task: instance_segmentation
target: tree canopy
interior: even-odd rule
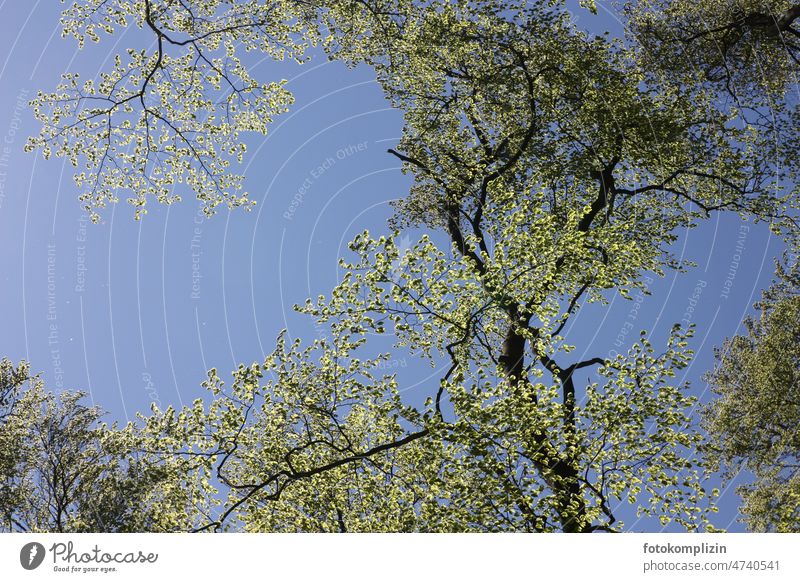
[[[800,4],[787,0],[701,0],[697,2],[682,2],[678,0],[645,0],[624,4],[624,13],[629,19],[631,32],[641,44],[649,63],[657,70],[667,71],[678,77],[693,78],[695,82],[712,84],[729,93],[731,97],[742,97],[746,106],[764,102],[765,97],[780,100],[793,91],[800,59]]]
[[[275,351],[262,362],[238,368],[228,388],[215,370],[208,372],[209,397],[181,410],[167,409],[142,418],[128,444],[158,459],[202,512],[170,511],[168,529],[274,531],[622,531],[618,505],[691,530],[706,528],[716,492],[704,488],[704,466],[696,454],[703,438],[691,414],[696,401],[675,377],[689,362],[691,330],[674,327],[665,345],[656,349],[647,332],[616,356],[588,353],[584,338],[570,337],[568,321],[584,303],[606,304],[615,293],[648,292],[648,277],[691,267],[669,251],[682,231],[722,210],[763,222],[792,243],[797,233],[794,150],[774,132],[793,138],[789,124],[759,123],[722,98],[717,75],[697,80],[668,64],[670,49],[652,3],[629,9],[635,40],[613,40],[579,29],[561,3],[496,0],[417,2],[402,0],[274,1],[78,0],[64,12],[63,29],[83,43],[134,25],[155,35],[154,51],[128,50],[96,82],[68,74],[54,93],[40,93],[33,103],[43,131],[28,146],[71,159],[85,208],[94,216],[123,189],[140,217],[150,199],[170,204],[191,191],[211,214],[218,205],[248,206],[241,179],[228,166],[245,155],[242,132],[267,132],[270,121],[293,102],[282,81],[255,80],[239,55],[257,49],[274,58],[306,59],[310,45],[322,45],[329,58],[372,65],[389,100],[404,113],[403,136],[389,153],[400,159],[415,184],[395,208],[392,226],[419,225],[430,231],[402,254],[391,236],[358,235],[342,262],[343,278],[331,293],[296,307],[329,331],[308,344],[279,337]],[[389,354],[372,344],[373,334],[393,334],[395,347],[416,354],[419,365],[448,363],[422,408],[403,403],[397,378],[381,368]],[[774,98],[775,87],[752,86],[764,100],[747,112],[764,116],[767,105],[784,120],[795,114],[789,100]],[[681,3],[673,4],[666,25],[681,28]]]
[[[796,261],[790,265],[778,264],[777,279],[757,305],[759,314],[746,320],[746,333],[729,339],[717,352],[717,367],[709,374],[708,381],[719,397],[704,410],[704,420],[712,437],[711,457],[725,467],[730,476],[743,468],[755,475],[755,481],[739,487],[744,501],[743,511],[751,529],[757,531],[800,532],[800,432],[797,428],[800,424],[800,268]]]
[[[65,391],[59,395],[46,391],[38,375],[32,375],[27,361],[14,366],[7,358],[0,361],[0,531],[35,532],[120,532],[184,530],[192,524],[202,506],[181,485],[182,477],[175,460],[147,454],[133,425],[122,428],[103,424],[101,409],[83,404],[86,395],[80,392]]]

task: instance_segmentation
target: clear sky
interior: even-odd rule
[[[388,202],[405,194],[411,181],[386,149],[395,145],[401,130],[402,115],[388,106],[368,67],[352,70],[319,57],[303,67],[262,60],[255,69],[262,80],[286,78],[297,99],[290,113],[277,118],[268,138],[249,139],[250,151],[245,161],[246,188],[258,206],[251,212],[222,210],[213,219],[205,219],[191,196],[169,209],[153,204],[142,222],[134,222],[132,209],[123,203],[104,211],[102,224],[89,224],[79,205],[70,165],[21,152],[27,136],[39,130],[25,104],[39,89],[52,90],[62,72],[77,71],[90,78],[106,68],[113,53],[131,46],[142,48],[142,38],[133,32],[78,52],[73,40],[59,38],[60,2],[0,0],[0,356],[29,360],[51,390],[82,389],[115,420],[131,419],[155,400],[162,406],[185,403],[204,394],[200,385],[209,367],[225,371],[264,358],[282,327],[295,336],[314,337],[313,325],[291,312],[291,305],[330,290],[338,280],[337,258],[346,254],[346,243],[365,227],[375,234],[387,232]],[[609,308],[583,309],[572,324],[571,338],[579,337],[578,351],[605,356],[620,338],[626,348],[642,329],[655,330],[662,339],[673,323],[689,319],[699,327],[694,343],[697,355],[685,378],[704,401],[710,397],[700,376],[713,365],[713,348],[741,329],[741,321],[772,276],[772,259],[782,247],[763,225],[742,224],[737,217],[718,215],[699,228],[683,233],[675,248],[680,256],[697,261],[697,268],[653,283],[653,296],[626,301],[617,297]],[[425,387],[430,369],[419,370],[411,359],[401,355],[394,363],[403,380],[407,399],[420,402],[431,392]],[[722,497],[716,525],[735,531],[738,499],[730,488]],[[612,18],[603,9],[597,18],[583,11],[580,20],[594,30],[616,27]],[[652,524],[639,522],[635,529],[659,530]]]

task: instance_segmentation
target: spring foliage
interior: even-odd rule
[[[757,531],[800,532],[800,430],[800,269],[796,262],[788,267],[779,263],[776,281],[757,305],[758,314],[745,320],[746,333],[729,339],[717,352],[717,365],[707,378],[718,397],[704,412],[705,423],[715,443],[710,456],[721,464],[729,475],[735,475],[742,467],[755,476],[755,480],[739,488],[744,502],[742,510],[751,529]]]
[[[262,531],[619,531],[621,508],[690,530],[706,528],[716,493],[703,487],[703,465],[695,455],[702,439],[691,416],[695,403],[678,376],[689,360],[692,329],[674,328],[663,346],[653,346],[647,332],[616,356],[588,353],[584,338],[570,337],[569,319],[586,303],[605,305],[615,293],[647,292],[646,276],[690,267],[669,253],[681,230],[724,210],[765,223],[789,239],[795,235],[797,196],[787,180],[796,169],[787,148],[774,140],[775,125],[750,124],[738,108],[721,102],[717,83],[695,82],[668,67],[652,69],[644,40],[612,40],[581,31],[558,2],[343,0],[316,3],[142,0],[132,2],[79,0],[64,11],[63,29],[82,44],[133,25],[154,35],[155,50],[123,52],[97,82],[67,75],[55,93],[40,93],[33,103],[43,131],[28,146],[71,159],[83,202],[94,217],[124,189],[140,217],[150,199],[168,203],[191,191],[211,214],[218,204],[248,205],[241,179],[228,166],[244,156],[243,131],[267,132],[270,121],[293,102],[281,80],[256,81],[239,56],[244,50],[302,61],[313,44],[346,63],[371,65],[390,102],[404,113],[403,136],[391,151],[415,179],[410,192],[397,205],[392,227],[421,226],[429,232],[401,254],[392,236],[358,235],[341,265],[343,278],[331,293],[297,307],[327,332],[308,344],[279,336],[275,350],[262,362],[238,368],[229,387],[214,369],[206,382],[210,396],[182,410],[169,409],[144,417],[131,443],[164,462],[199,513],[169,512],[175,528]],[[410,352],[419,366],[445,370],[426,387],[430,398],[419,408],[404,403],[398,378],[384,366],[391,356],[375,336],[393,337],[391,349]],[[651,2],[630,18],[649,31]]]

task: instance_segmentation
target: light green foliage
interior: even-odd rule
[[[667,87],[682,86],[694,94],[707,96],[710,107],[747,129],[748,135],[739,140],[749,145],[748,158],[761,165],[763,176],[773,175],[758,186],[785,202],[782,219],[766,212],[776,230],[797,233],[798,125],[797,75],[800,70],[800,3],[780,0],[701,0],[693,3],[676,0],[648,0],[624,4],[637,61]],[[715,446],[708,445],[709,457],[732,478],[742,467],[755,474],[755,481],[738,489],[744,500],[742,510],[749,528],[758,531],[800,531],[800,481],[797,474],[798,452],[798,352],[799,282],[796,263],[788,272],[779,266],[777,283],[766,292],[757,317],[746,320],[746,333],[730,339],[717,352],[717,367],[707,378],[719,397],[705,410],[704,419]],[[796,235],[788,240],[796,252]]]
[[[799,176],[796,152],[800,146],[799,114],[796,86],[800,59],[800,4],[786,0],[646,0],[622,3],[634,57],[649,78],[669,91],[678,86],[692,94],[692,99],[706,100],[706,107],[726,119],[725,127],[738,126],[745,132],[739,139],[740,145],[755,172],[753,186],[783,200],[792,212],[768,213],[776,232],[797,231],[798,196],[796,190]]]
[[[381,373],[380,365],[387,356],[361,360],[353,354],[364,339],[347,328],[329,339],[318,339],[308,348],[279,336],[276,350],[260,365],[238,368],[229,391],[213,369],[206,384],[214,397],[206,408],[201,400],[180,413],[170,409],[148,419],[146,429],[162,449],[166,438],[176,455],[203,459],[202,471],[218,480],[230,492],[224,515],[211,525],[228,528],[227,517],[239,517],[242,528],[252,531],[315,531],[338,530],[346,517],[348,529],[413,529],[414,515],[409,515],[400,485],[389,478],[394,464],[402,461],[404,468],[425,462],[420,451],[406,435],[398,415],[404,412],[393,377]],[[426,478],[422,472],[410,471],[396,480],[411,483]],[[387,444],[399,439],[408,439],[409,446],[396,450]],[[369,451],[386,446],[388,452]]]
[[[730,338],[717,353],[717,366],[707,379],[718,397],[704,411],[705,423],[716,444],[709,452],[711,457],[726,468],[729,476],[736,475],[741,467],[755,474],[755,481],[738,489],[744,500],[742,511],[750,529],[757,531],[800,532],[800,429],[800,293],[800,270],[796,261],[788,270],[779,264],[777,282],[765,293],[764,298],[757,306],[759,315],[746,320],[746,334]]]
[[[172,455],[206,454],[205,474],[213,474],[229,493],[224,507],[208,528],[241,528],[251,531],[584,531],[622,529],[613,514],[619,502],[634,504],[639,512],[694,529],[703,526],[710,505],[691,453],[701,437],[687,426],[694,402],[673,379],[689,360],[683,333],[676,329],[664,353],[656,354],[644,336],[628,353],[603,362],[597,381],[588,385],[579,402],[564,400],[564,387],[541,365],[532,365],[523,383],[507,376],[496,358],[508,325],[504,307],[484,288],[469,258],[453,258],[424,237],[402,257],[389,237],[374,239],[364,232],[351,245],[359,260],[343,264],[344,278],[331,294],[297,308],[315,317],[327,334],[307,347],[279,336],[277,349],[262,364],[238,368],[229,391],[214,370],[206,384],[213,398],[178,413],[170,409],[147,420],[154,444],[174,436]],[[447,371],[426,386],[430,397],[421,410],[402,403],[395,375],[382,373],[391,353],[370,354],[370,335],[393,334],[396,349],[409,349],[421,365],[450,357]]]
[[[621,354],[591,353],[584,337],[570,337],[570,317],[587,302],[602,306],[616,293],[647,292],[646,277],[690,267],[669,252],[680,230],[727,209],[794,237],[796,194],[781,183],[795,168],[782,145],[776,149],[761,126],[742,124],[736,108],[716,105],[717,92],[701,83],[676,83],[644,66],[640,47],[580,32],[558,2],[477,1],[333,0],[300,9],[294,3],[192,2],[207,18],[192,19],[185,2],[146,0],[132,3],[76,2],[66,18],[68,32],[93,36],[92,24],[69,25],[121,11],[163,40],[156,54],[131,54],[103,94],[123,90],[140,135],[154,123],[166,135],[207,106],[202,97],[209,89],[242,100],[202,55],[218,49],[233,59],[235,43],[282,58],[281,45],[299,59],[306,43],[320,42],[331,58],[373,66],[389,100],[404,113],[403,135],[393,153],[416,179],[410,193],[397,204],[393,226],[419,225],[431,231],[402,255],[391,237],[360,234],[352,243],[340,284],[329,294],[298,307],[327,333],[307,345],[280,337],[275,351],[264,362],[238,368],[228,389],[214,369],[208,378],[209,399],[180,410],[155,411],[135,435],[135,447],[170,465],[194,504],[214,513],[190,524],[196,530],[299,531],[619,531],[618,504],[631,504],[639,513],[692,530],[705,528],[716,492],[703,489],[703,466],[693,455],[702,439],[690,420],[694,401],[677,378],[691,354],[686,344],[693,330],[673,329],[663,350],[655,350],[646,334]],[[214,114],[190,127],[213,151],[183,147],[168,152],[175,164],[156,190],[134,190],[137,206],[152,194],[168,202],[167,187],[195,171],[233,181],[220,154],[239,155],[238,131],[265,130],[268,117],[290,101],[278,86],[278,98],[231,123]],[[82,149],[95,168],[105,163],[102,128],[75,109],[48,111],[61,97],[41,96],[38,103],[45,130],[35,147],[72,131],[59,151],[74,158]],[[385,373],[392,352],[408,351],[420,367],[433,370],[424,407],[405,405],[397,376]],[[194,177],[188,184],[210,209],[222,201],[241,203]],[[100,207],[122,183],[85,176],[96,189],[84,201]],[[149,184],[153,170],[117,157],[123,175]],[[152,116],[147,98],[159,91],[171,103]],[[256,91],[239,60],[230,73]],[[269,36],[255,22],[266,10],[270,16]],[[381,334],[395,338],[391,353],[386,350]],[[774,173],[781,161],[789,164],[785,174]],[[161,73],[180,62],[172,78]]]
[[[136,430],[131,426],[121,430],[101,424],[99,408],[82,405],[84,395],[79,392],[65,392],[57,396],[45,391],[40,378],[30,375],[27,363],[15,366],[6,358],[0,362],[0,512],[0,531],[45,532],[76,532],[99,531],[120,532],[185,530],[198,514],[189,497],[189,490],[180,486],[180,477],[174,460],[150,457],[141,452]]]
[[[569,201],[578,200],[590,215],[591,203],[602,204],[597,189],[605,189],[608,205],[624,217],[641,213],[653,215],[653,223],[637,222],[668,233],[680,219],[685,226],[715,210],[726,209],[772,221],[774,229],[797,233],[797,222],[788,215],[798,199],[793,192],[781,192],[782,178],[798,167],[786,143],[774,144],[774,137],[757,125],[745,125],[736,110],[714,106],[712,95],[689,86],[668,83],[639,66],[638,53],[615,43],[579,32],[565,14],[537,3],[489,2],[450,2],[434,11],[421,11],[404,21],[388,44],[367,45],[363,59],[376,66],[379,78],[394,103],[406,112],[406,127],[398,149],[418,181],[411,194],[400,203],[402,216],[445,227],[449,218],[446,204],[457,201],[470,216],[495,191],[546,187],[552,203],[545,207],[551,214],[576,209]],[[642,239],[661,240],[662,236],[642,231]]]
[[[678,0],[645,0],[622,4],[631,31],[643,49],[642,57],[658,70],[671,72],[678,79],[693,78],[695,82],[716,84],[733,95],[741,98],[745,105],[753,105],[750,101],[764,102],[765,95],[781,100],[784,93],[793,89],[800,60],[800,5],[790,0],[700,0],[689,2]]]
[[[56,92],[41,93],[31,102],[36,116],[42,123],[41,134],[30,139],[26,148],[40,148],[46,158],[53,154],[67,159],[76,167],[75,181],[82,190],[81,200],[94,220],[100,218],[96,211],[117,199],[117,190],[128,191],[138,218],[151,198],[167,204],[181,199],[183,190],[193,191],[209,215],[221,202],[231,207],[250,204],[242,191],[241,176],[230,170],[231,160],[241,162],[246,149],[240,137],[243,132],[265,133],[272,119],[293,102],[282,80],[258,82],[240,61],[243,52],[258,50],[275,59],[293,58],[301,61],[308,44],[295,15],[298,5],[290,0],[265,2],[250,1],[232,3],[219,0],[180,2],[173,0],[92,0],[72,3],[62,14],[63,36],[74,36],[82,47],[87,39],[98,43],[102,34],[117,34],[132,24],[153,34],[154,52],[131,49],[114,57],[113,66],[97,79],[81,80],[77,74],[65,74]]]

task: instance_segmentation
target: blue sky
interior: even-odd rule
[[[345,254],[347,241],[363,229],[384,234],[391,200],[403,196],[411,182],[387,150],[400,136],[402,116],[387,104],[368,67],[353,69],[318,58],[304,66],[262,60],[255,66],[259,79],[286,78],[297,99],[290,113],[279,117],[267,138],[252,138],[243,169],[249,194],[258,204],[252,212],[222,210],[212,219],[205,218],[192,198],[169,208],[153,205],[143,221],[134,222],[132,209],[124,203],[106,210],[101,224],[89,224],[80,207],[68,164],[21,152],[27,136],[39,130],[25,103],[38,90],[52,90],[63,71],[78,71],[88,78],[97,75],[113,51],[140,45],[140,38],[130,33],[79,52],[73,41],[59,38],[60,2],[13,2],[0,0],[0,339],[0,355],[29,360],[51,390],[82,389],[115,420],[131,419],[155,400],[162,405],[185,403],[204,394],[200,385],[209,367],[224,371],[264,358],[281,328],[301,337],[313,337],[313,326],[291,312],[291,305],[330,290],[338,280],[337,258]],[[713,347],[741,330],[741,321],[772,276],[772,259],[782,247],[763,225],[743,224],[736,216],[718,215],[698,228],[681,234],[676,253],[697,262],[697,268],[654,282],[652,296],[625,301],[617,297],[608,308],[583,309],[572,324],[579,351],[606,355],[620,338],[629,344],[641,329],[655,330],[662,339],[673,324],[689,317],[699,328],[693,345],[698,354],[685,377],[704,401],[709,397],[700,376],[713,365]],[[413,361],[401,356],[395,363],[411,400],[425,399],[428,370],[418,371]],[[729,489],[721,500],[716,525],[734,530],[738,498]],[[603,10],[597,20],[583,11],[580,20],[595,29],[616,27]]]

